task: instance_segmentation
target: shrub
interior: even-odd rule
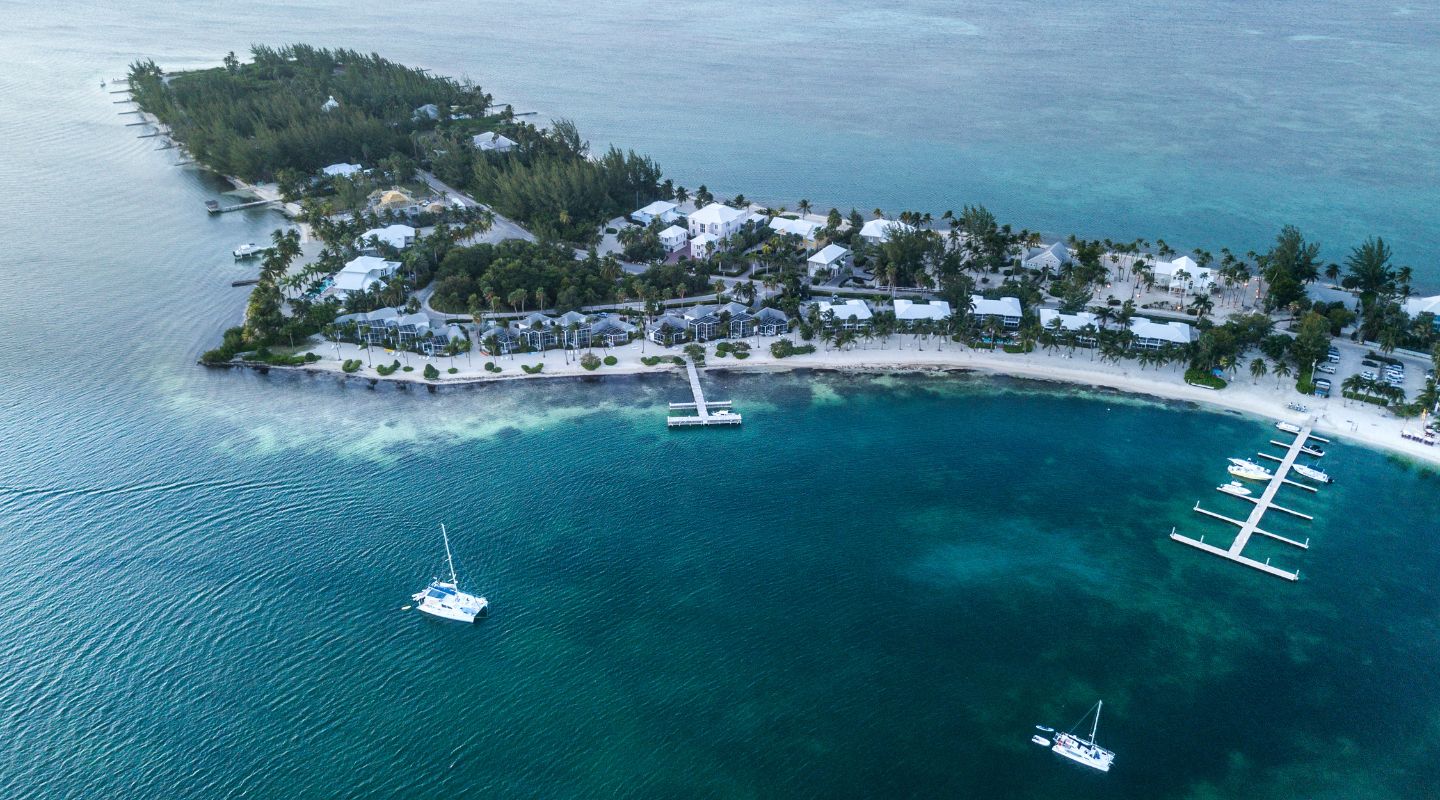
[[[427,363],[424,368],[423,373],[425,379],[431,381],[439,380],[440,373],[434,364]]]
[[[693,343],[685,346],[683,350],[690,359],[698,364],[702,364],[706,356],[706,348],[702,345]]]
[[[411,366],[406,365],[402,369],[403,372],[413,372],[414,368]]]
[[[533,365],[521,365],[522,370],[527,374],[538,374],[542,372],[544,366],[544,362]]]
[[[487,372],[496,373],[500,373],[503,369],[492,362],[487,362],[484,367]]]
[[[1192,367],[1187,369],[1184,376],[1186,383],[1193,385],[1214,389],[1223,389],[1228,385],[1226,381],[1214,375],[1209,371]]]
[[[808,345],[799,346],[795,345],[793,341],[788,339],[779,339],[771,344],[770,348],[772,356],[778,359],[798,355],[814,353],[816,349],[814,345]]]
[[[608,355],[604,357],[603,362],[606,366],[615,366],[618,362],[618,358],[612,355]]]
[[[593,353],[587,353],[581,357],[580,363],[583,368],[590,371],[597,369],[601,364],[601,359]]]
[[[346,373],[353,373],[359,370],[363,363],[358,359],[346,359],[342,365],[342,371]]]
[[[749,357],[750,353],[747,351],[738,351],[734,353],[734,357],[738,360],[743,360]]]
[[[451,367],[447,369],[447,374],[457,374],[459,370],[455,367]]]
[[[392,364],[377,366],[376,369],[377,373],[382,376],[387,376],[391,375],[401,367],[399,360],[395,360]]]
[[[651,366],[655,366],[661,363],[664,359],[664,357],[658,356],[645,356],[641,358],[642,365]]]
[[[685,360],[679,356],[675,356],[671,358],[672,363],[677,366],[685,366]]]
[[[1297,391],[1303,394],[1309,395],[1314,393],[1315,389],[1313,378],[1313,372],[1309,366],[1301,369],[1297,378],[1296,387]]]

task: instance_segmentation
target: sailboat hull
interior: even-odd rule
[[[1096,745],[1087,743],[1069,734],[1060,734],[1056,736],[1052,751],[1073,761],[1103,772],[1108,772],[1115,756],[1113,753]]]

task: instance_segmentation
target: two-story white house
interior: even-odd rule
[[[718,203],[712,203],[688,216],[688,226],[692,237],[698,237],[702,234],[708,234],[722,240],[736,233],[748,216],[748,212]]]

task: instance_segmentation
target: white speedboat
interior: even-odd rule
[[[471,623],[488,609],[488,602],[485,598],[465,592],[458,587],[458,581],[448,543],[448,534],[442,524],[442,536],[444,540],[447,562],[450,572],[450,579],[446,581],[436,578],[422,591],[413,595],[412,599],[416,602],[418,610],[442,618]]]
[[[244,259],[260,255],[268,251],[270,247],[251,243],[244,243],[233,250],[234,259]]]
[[[1217,487],[1217,490],[1224,493],[1240,497],[1247,497],[1252,494],[1251,490],[1238,481],[1231,481]]]
[[[1313,466],[1296,463],[1293,468],[1298,474],[1321,483],[1329,484],[1332,480],[1325,471]]]
[[[1115,754],[1095,743],[1096,732],[1103,701],[1099,701],[1075,726],[1079,727],[1093,712],[1094,720],[1089,738],[1084,738],[1074,733],[1074,729],[1055,734],[1052,751],[1076,762],[1103,772],[1108,772],[1115,758]]]
[[[1293,423],[1281,421],[1275,424],[1276,428],[1282,431],[1294,434],[1300,433],[1301,427]]]
[[[1248,480],[1267,481],[1274,477],[1272,471],[1248,459],[1231,458],[1227,471],[1233,476]]]
[[[1043,736],[1038,734],[1032,735],[1031,740],[1034,744],[1047,747],[1051,745],[1051,741]]]

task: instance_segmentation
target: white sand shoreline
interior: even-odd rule
[[[882,374],[969,372],[1026,379],[1073,386],[1103,388],[1155,399],[1189,402],[1209,408],[1243,413],[1260,419],[1299,421],[1313,417],[1316,433],[1387,451],[1440,467],[1440,449],[1401,438],[1401,430],[1419,428],[1418,421],[1399,419],[1380,407],[1335,397],[1327,399],[1301,396],[1294,391],[1293,382],[1266,377],[1254,382],[1244,375],[1221,391],[1186,384],[1177,367],[1141,370],[1130,360],[1118,364],[1093,360],[1091,351],[1016,354],[970,349],[948,342],[942,351],[932,340],[921,349],[907,336],[901,349],[898,335],[883,348],[820,351],[779,360],[769,354],[770,337],[762,337],[748,359],[716,358],[711,344],[706,369],[756,373],[810,369]],[[345,359],[367,360],[366,352],[353,345],[324,343],[310,349],[323,359],[305,366],[269,368],[373,381],[387,381],[439,387],[461,386],[534,378],[581,378],[679,372],[674,364],[646,366],[639,360],[644,355],[677,356],[682,351],[635,343],[595,354],[616,356],[618,363],[589,371],[557,351],[510,356],[493,360],[505,370],[499,374],[485,373],[483,365],[492,359],[476,354],[437,358],[433,362],[442,374],[437,381],[426,381],[422,374],[426,359],[411,353],[406,358],[415,371],[381,376],[368,366],[347,375],[340,367]],[[375,352],[369,358],[387,364],[403,354]],[[524,373],[519,365],[544,363],[543,373]],[[1298,401],[1309,407],[1309,413],[1298,413],[1285,406]],[[458,373],[447,373],[452,364]]]

